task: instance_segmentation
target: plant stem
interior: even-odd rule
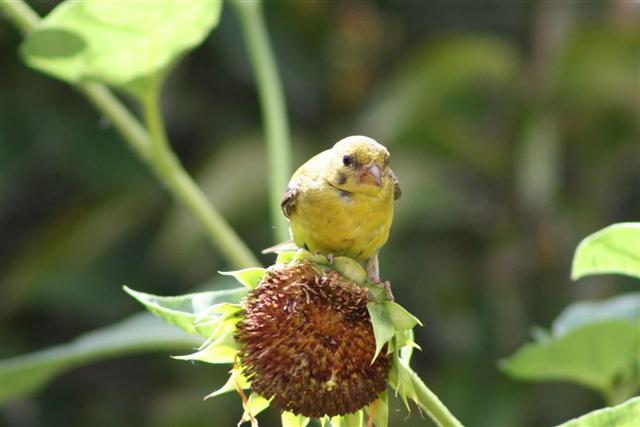
[[[416,392],[420,406],[427,411],[429,415],[438,426],[443,427],[462,427],[462,425],[448,409],[439,399],[424,383],[415,371],[414,371],[407,366],[407,371],[412,378],[412,384]],[[400,359],[396,359],[397,362],[404,363]]]
[[[210,204],[205,195],[184,169],[179,160],[169,146],[157,102],[157,95],[143,102],[146,117],[149,127],[148,132],[136,118],[105,85],[97,83],[85,83],[76,86],[102,114],[109,118],[115,127],[139,158],[149,165],[160,180],[164,182],[176,198],[181,201],[202,224],[213,244],[232,265],[237,268],[259,265],[259,262],[244,243],[216,209]],[[38,16],[23,0],[10,0],[0,4],[8,19],[26,35],[35,29],[41,20]],[[152,100],[156,105],[151,105]]]
[[[281,211],[281,200],[291,173],[291,146],[285,99],[277,67],[263,15],[262,5],[259,0],[234,0],[230,3],[235,6],[235,10],[241,26],[256,80],[262,115],[265,128],[269,170],[269,194],[271,218],[274,225],[274,239],[278,242],[289,240],[288,225]]]
[[[99,111],[109,118],[123,138],[140,158],[146,161],[149,161],[149,151],[151,143],[149,133],[132,114],[105,85],[97,83],[84,83],[77,86],[80,90],[91,102]]]
[[[151,147],[149,163],[159,177],[176,197],[182,201],[202,224],[215,245],[227,258],[237,268],[260,265],[261,264],[216,209],[213,208],[202,191],[186,172],[169,144],[160,111],[159,90],[152,90],[150,95],[143,100],[143,107],[145,120],[151,136]]]
[[[25,35],[29,34],[36,27],[40,20],[40,18],[34,10],[21,0],[0,0],[0,12],[4,13],[11,22]]]

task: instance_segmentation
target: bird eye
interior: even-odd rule
[[[344,165],[347,166],[349,166],[353,164],[353,160],[352,156],[348,155],[344,155],[342,160]]]

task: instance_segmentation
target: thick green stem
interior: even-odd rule
[[[242,29],[255,76],[266,136],[269,170],[269,194],[271,218],[274,225],[274,237],[278,243],[289,239],[288,225],[281,211],[280,203],[291,173],[291,146],[285,99],[277,67],[263,15],[261,2],[257,0],[232,0]]]
[[[428,414],[439,427],[462,427],[462,424],[456,418],[432,391],[428,388],[417,374],[417,373],[407,367],[407,370],[412,377],[412,384],[417,394],[418,402],[422,408],[426,410]]]
[[[92,104],[112,122],[114,126],[135,153],[143,160],[149,161],[149,151],[151,143],[149,134],[136,118],[105,85],[97,83],[83,83],[78,86],[81,92],[90,100]]]
[[[159,179],[163,181],[176,198],[181,201],[202,224],[213,244],[235,268],[259,265],[259,262],[244,243],[214,207],[209,202],[204,194],[184,169],[168,144],[156,97],[154,96],[144,102],[145,115],[149,126],[148,132],[136,118],[113,94],[106,86],[98,83],[85,83],[77,86],[80,90],[100,112],[110,119],[113,125],[136,154],[151,167]],[[41,19],[23,0],[13,0],[0,2],[1,10],[15,26],[19,28],[24,34],[28,34],[37,27]]]
[[[35,11],[34,11],[25,3],[21,0],[0,0],[0,12],[6,15],[9,20],[25,35],[29,34],[36,27],[40,20],[40,18]]]
[[[254,257],[252,253],[218,212],[211,205],[202,191],[190,177],[169,145],[160,110],[160,104],[157,90],[153,90],[150,96],[143,100],[143,107],[145,120],[151,136],[151,146],[149,162],[156,174],[167,186],[172,193],[183,202],[202,224],[218,249],[225,255],[234,266],[239,268],[260,265],[259,261]]]

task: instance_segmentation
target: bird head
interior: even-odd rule
[[[389,167],[389,152],[385,147],[374,140],[364,136],[349,136],[336,143],[331,150],[331,168],[332,174],[329,178],[330,184],[341,190],[349,192],[376,193],[390,185],[392,173]]]

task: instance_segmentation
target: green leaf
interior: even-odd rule
[[[386,389],[378,396],[377,400],[373,403],[366,407],[366,411],[369,418],[375,427],[388,427],[388,418],[389,412],[388,397],[388,393]]]
[[[375,339],[376,341],[376,351],[372,363],[373,363],[386,343],[393,338],[395,331],[394,327],[389,314],[384,305],[374,302],[367,303],[367,308],[370,316]]]
[[[173,65],[179,57],[202,42],[219,21],[223,1],[197,1],[185,2],[156,0],[139,2],[92,1],[67,1],[57,6],[43,20],[39,27],[26,38],[21,47],[21,52],[26,63],[33,68],[68,82],[97,81],[122,88],[130,89],[134,86],[146,86]]]
[[[416,325],[423,326],[420,320],[414,316],[401,306],[395,302],[389,301],[384,301],[383,303],[385,307],[389,314],[392,323],[394,327],[397,331],[401,331],[411,329]]]
[[[281,418],[282,427],[306,427],[309,423],[310,419],[301,415],[296,415],[290,412],[286,411],[282,413]]]
[[[635,397],[619,405],[594,411],[575,419],[569,421],[558,426],[559,427],[636,427],[640,418],[640,397]]]
[[[209,323],[198,323],[197,321],[202,319],[202,315],[211,312],[213,306],[228,307],[221,304],[237,304],[248,291],[244,288],[204,292],[171,297],[162,297],[133,290],[125,286],[123,289],[147,308],[152,313],[190,333],[199,334],[208,338],[217,325]]]
[[[620,223],[609,226],[585,238],[577,247],[573,260],[571,278],[575,280],[588,275],[609,274],[620,274],[640,278],[640,223]]]
[[[200,343],[201,339],[185,333],[174,327],[167,324],[147,313],[140,313],[117,323],[83,334],[71,342],[28,354],[7,359],[0,361],[2,369],[2,391],[0,395],[0,404],[29,395],[44,386],[56,376],[77,367],[101,360],[132,354],[155,351],[168,351],[192,348]]]
[[[258,267],[253,267],[229,272],[218,272],[223,275],[232,276],[242,284],[250,289],[255,289],[262,280],[266,272],[266,269]]]
[[[559,380],[572,382],[598,390],[607,396],[619,379],[633,377],[640,361],[640,324],[622,320],[608,320],[597,323],[588,324],[563,335],[544,342],[526,344],[512,356],[501,363],[502,369],[510,376],[517,379],[537,381],[548,380]]]
[[[554,336],[560,336],[568,333],[581,326],[606,320],[617,319],[624,319],[628,320],[632,323],[636,323],[640,322],[640,292],[619,295],[606,300],[594,302],[581,302],[575,303],[564,309],[562,313],[555,319],[552,329]]]

